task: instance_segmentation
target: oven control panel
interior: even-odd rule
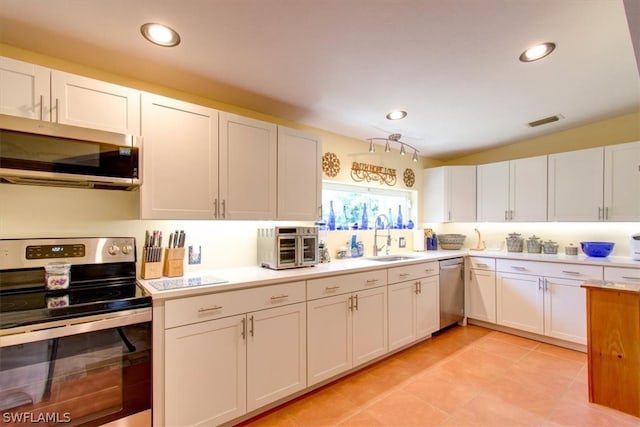
[[[62,238],[40,239],[0,239],[0,270],[36,267],[41,267],[53,261],[63,261],[73,264],[99,264],[117,262],[136,262],[135,237],[110,237],[108,238]]]

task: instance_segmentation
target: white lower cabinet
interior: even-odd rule
[[[304,302],[304,281],[294,283],[173,300],[166,302],[165,325],[165,349],[164,372],[165,379],[164,400],[164,424],[170,426],[201,426],[219,425],[306,388],[306,306]],[[238,311],[242,308],[255,311],[230,315],[230,311]],[[213,320],[204,320],[208,316]]]
[[[248,329],[247,344],[247,411],[249,412],[301,390],[306,387],[306,307],[304,303],[299,303],[247,314]]]
[[[594,266],[510,260],[497,260],[496,298],[497,304],[497,324],[580,344],[586,344],[586,292],[579,286],[586,280],[603,280],[603,267]]]
[[[466,304],[465,312],[467,317],[491,323],[496,323],[496,284],[495,259],[476,257],[469,257],[469,280],[467,281]]]
[[[246,342],[242,337],[246,321],[244,315],[224,318],[171,329],[165,331],[165,426],[193,426],[216,425],[246,414]]]
[[[437,263],[427,263],[389,269],[389,281],[392,282],[401,278],[407,278],[408,280],[388,285],[389,311],[389,351],[394,350],[426,337],[439,329],[439,280]]]
[[[308,365],[307,381],[309,386],[316,384],[387,353],[387,301],[386,270],[338,276],[307,281],[308,293],[311,297],[329,292],[349,292],[307,301],[307,343]]]

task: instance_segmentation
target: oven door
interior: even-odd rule
[[[310,266],[318,264],[319,260],[319,256],[318,239],[317,235],[300,235],[299,238],[299,251],[300,257],[299,264],[302,266]]]
[[[277,264],[278,269],[292,268],[298,266],[298,236],[293,234],[286,234],[284,235],[278,235],[276,243],[276,253],[278,257]]]
[[[23,425],[32,423],[40,425],[55,425],[59,424],[95,426],[149,410],[151,405],[151,308],[142,308],[101,315],[28,326],[28,330],[2,330],[0,338],[0,415],[3,425]]]

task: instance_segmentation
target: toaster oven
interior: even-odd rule
[[[284,269],[313,266],[319,263],[318,231],[318,227],[310,226],[293,226],[291,227],[280,226],[276,227],[264,228],[258,228],[258,262],[261,266],[273,269]]]

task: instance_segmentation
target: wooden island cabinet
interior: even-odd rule
[[[640,417],[640,284],[626,284],[611,282],[589,282],[582,285],[587,291],[588,374],[590,402],[607,406]]]

